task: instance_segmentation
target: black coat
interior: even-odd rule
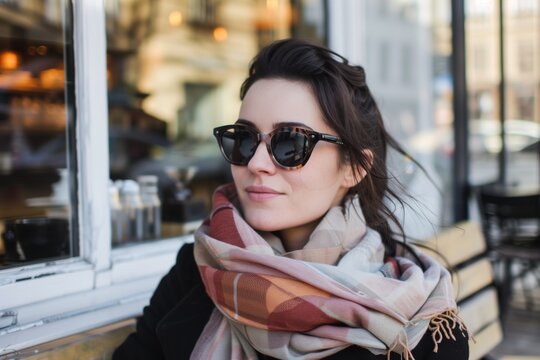
[[[129,335],[125,341],[116,350],[113,355],[113,360],[128,359],[188,359],[215,306],[206,293],[193,256],[193,244],[186,244],[179,251],[176,262],[168,274],[164,276],[152,297],[149,305],[144,308],[143,315],[138,319],[135,332]],[[439,345],[438,353],[433,352],[434,345],[429,330],[412,352],[416,360],[428,359],[433,360],[453,359],[452,360],[468,359],[469,348],[467,339],[462,335],[460,330],[456,329],[454,333],[456,341],[444,339]],[[356,346],[351,346],[327,358],[332,360],[345,359],[387,359],[386,355],[375,356],[367,350]],[[392,353],[391,359],[401,359],[398,354]],[[259,359],[268,359],[268,356],[261,355]]]

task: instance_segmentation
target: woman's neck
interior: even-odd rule
[[[277,233],[281,240],[284,248],[288,252],[289,252],[301,249],[306,245],[309,240],[311,234],[318,224],[319,223],[319,219],[312,222],[295,227],[282,230],[277,232]]]

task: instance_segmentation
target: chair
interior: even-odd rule
[[[511,299],[515,281],[520,279],[525,299],[526,308],[531,311],[534,307],[533,287],[527,285],[527,279],[536,281],[536,285],[540,284],[540,277],[538,273],[540,269],[540,191],[533,191],[525,192],[518,189],[490,185],[477,188],[477,196],[484,234],[494,263],[503,265],[499,283],[501,311],[501,318],[504,324],[504,317]]]

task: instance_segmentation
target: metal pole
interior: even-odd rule
[[[500,76],[499,89],[499,115],[500,127],[501,147],[500,152],[498,155],[498,167],[499,173],[498,182],[503,185],[505,185],[507,180],[506,173],[507,159],[505,122],[506,113],[505,101],[506,89],[505,78],[504,33],[504,0],[499,0],[499,66],[500,64],[499,72]]]
[[[468,198],[469,194],[468,179],[469,158],[468,149],[468,110],[466,74],[465,31],[465,21],[464,0],[452,0],[452,68],[453,80],[454,142],[455,146],[453,162],[453,194],[454,202],[453,206],[455,222],[462,221],[468,218]]]

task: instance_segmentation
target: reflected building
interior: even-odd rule
[[[540,88],[540,69],[537,57],[540,52],[540,2],[536,0],[526,1],[506,1],[504,17],[504,51],[506,94],[505,103],[507,119],[519,119],[540,122],[540,104],[538,100]],[[499,93],[500,74],[499,11],[498,2],[491,1],[469,0],[467,10],[467,70],[470,98],[470,113],[471,119],[496,119],[500,118]]]

